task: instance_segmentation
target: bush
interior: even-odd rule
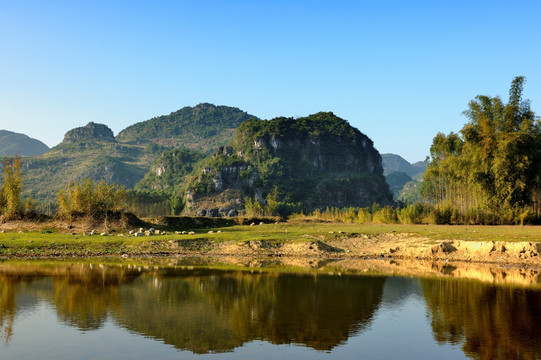
[[[426,205],[421,203],[417,202],[413,204],[409,204],[404,208],[400,209],[399,214],[399,218],[401,223],[412,224],[420,224],[424,222],[424,219],[429,210]]]
[[[57,197],[59,215],[64,216],[71,217],[75,215],[89,216],[97,218],[107,215],[108,212],[117,212],[122,210],[122,205],[126,195],[124,187],[112,184],[107,184],[102,181],[96,184],[91,179],[87,179],[80,182],[72,182],[67,184],[65,189],[58,192]]]
[[[439,205],[441,206],[436,206],[433,210],[431,215],[431,219],[434,224],[440,225],[449,224],[451,223],[452,213],[451,207],[448,205]]]
[[[399,222],[398,215],[397,217],[397,212],[394,208],[389,206],[385,206],[385,207],[375,211],[373,215],[373,220],[371,220],[375,223],[390,224],[394,224]]]

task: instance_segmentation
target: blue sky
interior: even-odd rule
[[[92,121],[107,124],[115,133],[132,124],[203,102],[233,106],[265,119],[281,116],[303,116],[320,111],[332,111],[369,136],[381,153],[398,153],[411,162],[425,159],[436,132],[459,131],[467,119],[460,114],[477,94],[499,95],[507,101],[509,85],[515,75],[527,77],[524,96],[532,101],[533,110],[541,114],[541,1],[275,1],[24,1],[0,1],[0,129],[24,133],[53,146],[61,141],[66,131]]]

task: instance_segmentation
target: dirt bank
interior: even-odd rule
[[[454,240],[436,242],[428,238],[408,237],[401,234],[383,234],[375,236],[349,237],[327,241],[318,240],[301,242],[297,241],[290,242],[270,241],[226,241],[222,242],[204,239],[169,240],[166,245],[172,254],[195,255],[225,255],[259,257],[289,257],[341,259],[356,258],[368,259],[377,258],[431,260],[458,261],[504,264],[520,264],[541,266],[541,243],[527,242],[482,242]]]
[[[259,257],[277,258],[282,257],[329,259],[405,259],[455,261],[500,264],[518,264],[530,266],[541,266],[541,242],[536,241],[541,238],[541,227],[491,227],[377,224],[305,223],[279,223],[271,219],[217,219],[177,217],[153,219],[144,222],[136,218],[124,216],[114,222],[109,220],[105,226],[83,219],[68,222],[52,219],[45,221],[15,221],[0,224],[0,258],[17,257],[71,257],[111,255],[123,256],[148,255],[187,255]],[[128,232],[140,227],[168,230],[166,235],[133,238]],[[83,235],[87,233],[101,233],[108,232],[106,237]],[[246,223],[250,226],[236,225]]]

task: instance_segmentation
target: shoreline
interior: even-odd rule
[[[30,247],[21,247],[16,252],[5,253],[10,248],[0,241],[0,261],[4,259],[21,259],[88,258],[104,256],[120,257],[124,258],[145,256],[156,257],[198,256],[207,257],[226,257],[279,259],[284,258],[344,260],[373,260],[378,259],[420,261],[445,261],[501,265],[513,265],[533,267],[541,267],[541,243],[527,242],[494,242],[450,240],[437,242],[427,238],[400,238],[402,234],[382,234],[378,236],[363,238],[344,238],[330,241],[312,240],[305,241],[253,240],[245,241],[241,240],[225,241],[196,238],[192,239],[151,240],[147,239],[133,244],[122,244],[117,248],[105,242],[101,246],[78,244],[71,246],[52,242],[35,250]]]
[[[0,259],[0,275],[19,276],[26,274],[51,275],[74,274],[84,274],[85,270],[93,270],[105,273],[126,267],[132,271],[145,271],[156,275],[163,274],[171,275],[177,271],[183,273],[199,269],[225,271],[244,271],[261,273],[270,272],[303,274],[312,276],[316,275],[335,276],[390,276],[478,281],[494,285],[541,289],[541,266],[527,267],[515,264],[506,264],[478,263],[455,261],[411,259],[390,259],[386,258],[370,259],[337,258],[331,259],[287,256],[283,257],[216,256],[149,255],[145,256],[121,257],[109,255],[100,257],[66,258]]]
[[[17,258],[51,258],[68,257],[77,258],[107,256],[131,257],[136,256],[224,256],[278,258],[285,257],[327,259],[378,259],[446,261],[457,261],[474,263],[513,264],[524,266],[541,266],[541,227],[435,226],[431,225],[362,224],[291,222],[284,223],[260,223],[256,225],[239,225],[192,228],[176,224],[172,227],[146,222],[147,228],[154,225],[161,235],[135,237],[127,234],[134,226],[111,227],[107,236],[94,235],[86,236],[91,228],[87,223],[45,223],[41,224],[18,222],[0,225],[0,259]]]

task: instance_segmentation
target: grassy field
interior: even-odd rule
[[[245,241],[260,240],[290,242],[312,241],[316,238],[324,241],[346,237],[353,237],[365,235],[373,236],[381,234],[393,233],[408,237],[418,237],[431,239],[435,241],[448,240],[493,241],[525,241],[534,242],[541,241],[541,227],[537,226],[455,226],[421,225],[365,224],[313,223],[283,223],[247,226],[235,226],[207,229],[196,229],[194,235],[179,235],[173,234],[143,237],[120,236],[116,231],[107,236],[94,236],[72,235],[56,231],[32,232],[8,232],[0,233],[0,257],[22,256],[93,256],[132,253],[168,253],[168,240],[186,240]]]

